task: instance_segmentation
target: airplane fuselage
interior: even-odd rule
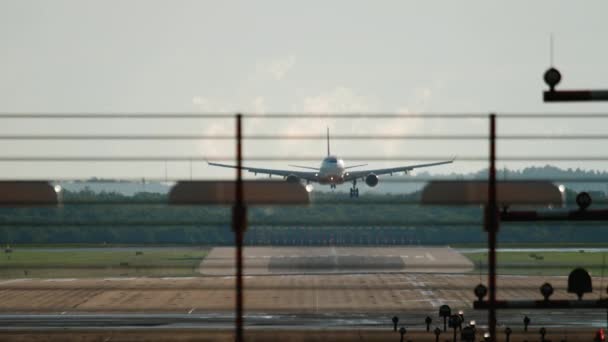
[[[335,156],[330,155],[323,159],[319,169],[319,183],[324,185],[331,184],[340,184],[344,183],[345,168],[344,161],[340,159]]]

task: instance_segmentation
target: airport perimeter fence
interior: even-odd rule
[[[559,186],[565,197],[564,207],[538,208],[543,214],[577,210],[576,196],[583,191],[591,195],[593,209],[607,206],[608,179],[605,128],[608,114],[337,114],[246,114],[239,116],[242,131],[236,132],[237,115],[185,113],[66,114],[2,113],[0,168],[5,181],[49,180],[60,198],[57,206],[23,206],[5,201],[0,209],[0,243],[5,246],[0,285],[6,296],[19,295],[27,302],[5,301],[2,312],[175,312],[221,312],[229,315],[240,304],[252,324],[277,324],[288,315],[318,315],[311,325],[387,327],[394,311],[410,327],[424,329],[427,314],[442,329],[439,307],[447,303],[455,311],[462,309],[485,330],[492,318],[483,310],[472,311],[475,285],[495,286],[497,299],[539,299],[541,283],[552,283],[557,299],[569,300],[577,296],[567,292],[566,275],[577,266],[590,271],[595,289],[588,297],[604,299],[605,252],[608,235],[603,219],[551,221],[545,220],[501,222],[496,245],[488,249],[487,218],[484,206],[422,206],[421,193],[429,181],[525,181],[547,180]],[[264,169],[293,170],[293,174],[273,176],[276,181],[295,180],[307,186],[311,204],[303,206],[259,205],[250,207],[235,216],[230,205],[171,205],[167,192],[179,181],[235,180],[235,169],[213,167],[209,162]],[[448,164],[377,176],[378,185],[370,188],[365,181],[369,173],[333,188],[307,181],[300,172],[312,172],[328,154],[344,160],[348,172],[452,161]],[[523,308],[496,317],[498,326],[521,328],[523,316],[532,316],[534,324],[552,324],[558,329],[580,326],[606,326],[606,317],[602,310],[581,309],[553,315]],[[140,291],[186,291],[186,297],[156,302],[137,295],[93,300],[91,293],[103,293],[116,277],[134,282],[123,288]],[[239,291],[233,291],[236,262],[234,219],[245,224],[242,276],[247,278]],[[41,297],[34,291],[56,294],[71,290],[90,291],[77,306]],[[268,174],[242,171],[245,180],[266,179]],[[496,224],[500,217],[500,203],[494,203]],[[494,117],[496,127],[494,139],[489,125]],[[496,252],[496,266],[489,265],[492,252]],[[508,210],[530,210],[529,205]],[[238,159],[237,144],[243,149]],[[112,283],[109,290],[122,287]],[[498,330],[488,327],[494,337]]]

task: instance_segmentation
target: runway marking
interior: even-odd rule
[[[430,253],[426,253],[426,256],[429,260],[434,261],[436,260],[435,257],[433,257]]]
[[[408,255],[401,255],[402,258],[407,258],[410,256]]]
[[[132,277],[128,277],[123,278],[119,277],[115,277],[113,278],[105,278],[102,280],[107,281],[128,281],[137,279],[138,278]]]
[[[0,282],[0,284],[5,284],[17,282],[33,280],[30,278],[19,278],[21,279],[16,279],[8,280]]]
[[[412,284],[411,282],[412,286],[417,287],[426,287],[426,283],[424,282],[412,282]]]
[[[444,299],[433,298],[430,298],[426,299],[433,308],[439,307],[445,303]],[[434,297],[435,295],[433,291],[431,290],[423,290],[419,291],[422,296],[429,297]]]
[[[60,315],[64,315],[68,312],[65,311],[60,313],[62,314]]]
[[[432,299],[431,301],[430,299],[430,304],[435,308],[442,306],[446,301],[442,299]]]
[[[417,259],[424,258],[424,256],[420,255],[416,255],[415,258]]]
[[[188,311],[188,313],[189,315],[193,313],[192,312],[196,309],[194,308],[192,308],[192,309]]]
[[[197,278],[195,277],[163,277],[160,279],[165,280],[189,280]]]
[[[74,278],[59,278],[55,279],[48,279],[42,280],[45,282],[66,282],[75,281],[78,279]]]

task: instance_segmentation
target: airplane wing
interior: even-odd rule
[[[349,172],[345,174],[344,181],[352,181],[352,180],[366,177],[368,174],[373,173],[377,175],[390,174],[402,172],[406,173],[414,169],[447,164],[453,163],[454,160],[445,161],[432,163],[411,165],[391,168],[364,170]]]
[[[255,174],[266,174],[271,176],[273,175],[285,177],[292,175],[296,176],[304,180],[313,181],[318,181],[318,173],[312,172],[305,172],[289,170],[282,170],[261,168],[249,167],[242,166],[241,169]],[[238,166],[218,163],[208,162],[209,165],[214,166],[237,169]]]

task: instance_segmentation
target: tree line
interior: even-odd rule
[[[249,225],[244,241],[250,245],[378,245],[480,243],[486,241],[483,229],[483,210],[479,207],[420,206],[418,192],[407,194],[367,194],[354,201],[345,193],[321,193],[314,193],[311,206],[299,206],[251,207],[248,212]],[[98,193],[86,189],[79,191],[63,191],[63,205],[57,207],[15,208],[0,208],[0,244],[62,244],[67,243],[106,244],[170,244],[233,245],[233,235],[231,227],[231,208],[226,206],[168,206],[166,194],[152,193],[138,193],[132,196],[111,192]],[[608,230],[600,224],[550,223],[522,224],[502,224],[499,236],[500,242],[536,243],[589,242],[608,241]],[[566,195],[570,202],[576,197],[573,192]]]

